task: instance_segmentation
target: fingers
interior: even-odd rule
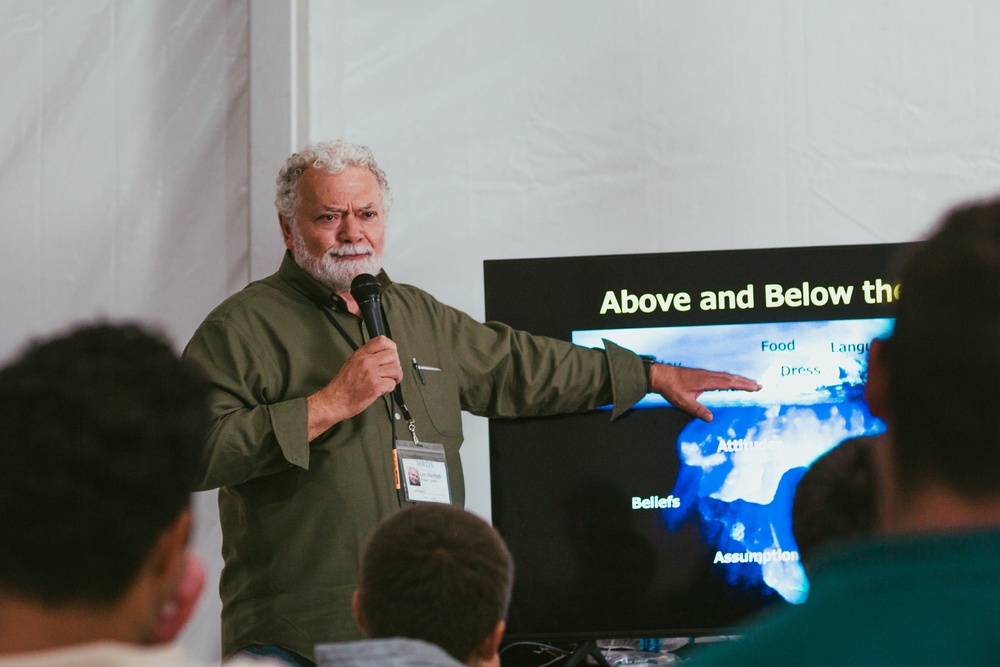
[[[727,373],[706,371],[707,374],[706,381],[701,388],[703,391],[712,390],[727,390],[750,391],[757,391],[761,389],[761,385],[754,380],[738,375]]]
[[[396,351],[397,347],[394,341],[385,336],[377,336],[370,339],[357,351],[365,350],[371,353],[384,350],[389,350]]]
[[[687,392],[692,391],[699,392],[719,390],[759,391],[761,384],[749,378],[730,373],[678,366],[655,364],[651,378],[654,391],[663,394],[675,392]]]
[[[363,355],[359,358],[370,370],[372,376],[392,381],[392,385],[382,393],[390,393],[396,385],[403,381],[403,371],[398,355],[396,344],[390,339],[384,336],[379,336],[370,340],[356,352],[354,356]]]
[[[754,392],[761,389],[761,385],[754,380],[738,375],[723,372],[707,371],[700,369],[685,369],[693,372],[687,378],[698,380],[686,387],[685,406],[677,406],[699,419],[706,422],[711,422],[713,418],[711,410],[697,401],[698,396],[705,391],[721,390],[748,391]],[[691,400],[687,401],[687,396],[690,396]]]
[[[712,411],[697,401],[702,392],[721,390],[758,391],[762,386],[754,380],[736,374],[693,368],[680,367],[655,364],[651,376],[654,391],[661,394],[674,406],[707,423],[713,419]]]
[[[381,397],[392,392],[403,379],[403,373],[394,342],[382,335],[370,340],[353,353],[325,387],[307,398],[308,437],[310,441],[340,421],[357,415]]]
[[[705,422],[711,422],[713,418],[713,414],[709,408],[696,401],[692,401],[687,407],[681,409],[695,417]]]
[[[712,421],[713,415],[709,408],[698,402],[697,398],[701,393],[697,391],[692,391],[668,395],[664,393],[664,396],[672,406],[685,412],[703,421],[708,422]]]
[[[757,381],[742,376],[729,374],[730,383],[731,383],[729,388],[733,390],[750,391],[754,392],[759,391],[762,387]]]
[[[396,343],[384,336],[378,336],[368,341],[352,355],[342,371],[347,370],[345,377],[365,403],[365,407],[376,398],[392,392],[403,379],[403,370],[398,356]]]

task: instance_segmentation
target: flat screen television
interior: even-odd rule
[[[790,509],[796,484],[812,461],[847,437],[880,433],[885,426],[869,412],[863,398],[869,341],[892,332],[892,304],[899,296],[899,285],[892,282],[891,265],[904,244],[865,245],[488,261],[485,265],[486,318],[590,347],[602,347],[606,339],[668,364],[731,371],[757,379],[764,386],[758,393],[708,392],[700,399],[715,412],[711,424],[695,420],[652,393],[614,423],[607,408],[567,416],[489,421],[493,521],[514,555],[516,576],[508,622],[507,639],[582,640],[625,637],[690,637],[724,634],[767,606],[802,603],[809,590],[792,535]]]

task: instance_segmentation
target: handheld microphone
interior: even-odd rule
[[[350,290],[351,295],[359,307],[366,327],[371,337],[382,335],[388,336],[383,319],[381,309],[381,287],[374,275],[363,273],[358,275],[353,279]]]
[[[351,295],[359,307],[366,327],[371,337],[383,335],[389,338],[382,315],[381,304],[381,286],[376,278],[370,274],[364,273],[358,275],[353,279],[350,290]],[[393,397],[397,404],[405,410],[401,388],[397,383],[393,391]]]

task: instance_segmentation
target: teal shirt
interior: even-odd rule
[[[803,605],[782,610],[747,628],[744,637],[730,645],[705,648],[685,664],[691,667],[737,666],[742,667],[816,666],[957,665],[968,667],[1000,665],[1000,531],[894,537],[847,546],[817,556],[811,577],[809,598]]]
[[[381,519],[399,509],[391,454],[392,428],[384,399],[308,443],[305,397],[328,384],[354,350],[321,310],[323,304],[358,347],[366,341],[361,319],[349,313],[342,300],[302,271],[287,254],[277,274],[251,284],[219,305],[197,329],[184,354],[205,369],[211,383],[213,423],[205,450],[203,489],[218,488],[225,566],[221,578],[223,649],[227,655],[251,643],[276,644],[310,657],[315,643],[359,638],[349,603],[356,585],[360,551],[368,534]],[[607,350],[594,350],[518,331],[499,323],[479,323],[414,287],[390,282],[383,272],[383,308],[405,372],[401,387],[420,440],[444,445],[454,504],[464,505],[465,485],[459,451],[462,440],[461,410],[492,417],[514,417],[579,411],[614,402],[613,417],[628,409],[646,393],[645,371],[637,355],[606,341]],[[423,382],[411,364],[414,357],[421,365],[442,369],[423,372]],[[396,420],[396,437],[408,438],[405,422]]]

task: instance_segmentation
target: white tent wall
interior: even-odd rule
[[[3,286],[0,290],[0,357],[7,359],[31,336],[55,331],[81,320],[138,318],[161,328],[180,349],[204,316],[223,298],[245,285],[249,278],[249,50],[247,1],[157,0],[0,0],[0,101],[0,200],[4,210],[0,246]],[[208,657],[219,655],[217,576],[221,567],[219,530],[214,492],[196,496],[196,545],[209,564],[209,588],[183,638],[193,654]]]
[[[161,326],[180,348],[210,308],[247,282],[273,272],[283,252],[271,202],[274,172],[289,149],[309,140],[344,137],[373,147],[395,190],[385,265],[394,279],[415,284],[476,317],[483,317],[483,259],[913,240],[952,203],[1000,190],[1000,40],[1000,3],[986,0],[695,1],[398,0],[0,0],[0,143],[3,222],[0,357],[8,358],[28,337],[97,316],[144,319]],[[183,640],[193,657],[217,658],[219,535],[213,494],[199,494],[197,547],[210,564],[209,590]],[[467,418],[464,451],[469,509],[490,516],[486,420]]]
[[[309,137],[314,140],[343,137],[372,146],[395,192],[385,264],[393,279],[418,285],[477,318],[484,315],[482,265],[484,259],[678,251],[729,248],[910,241],[954,202],[1000,190],[1000,40],[1000,2],[911,0],[801,2],[790,0],[690,2],[654,0],[567,2],[528,0],[426,0],[406,3],[383,0],[312,1],[309,7]],[[488,517],[490,509],[486,420],[465,416],[467,507]]]
[[[248,124],[247,11],[245,2],[148,2],[3,0],[0,4],[0,57],[6,65],[0,87],[3,103],[0,124],[3,170],[0,191],[5,210],[5,239],[0,248],[4,277],[0,308],[6,314],[0,340],[0,355],[7,356],[29,335],[52,330],[79,319],[96,317],[139,317],[161,326],[174,339],[183,343],[210,308],[248,279]]]

